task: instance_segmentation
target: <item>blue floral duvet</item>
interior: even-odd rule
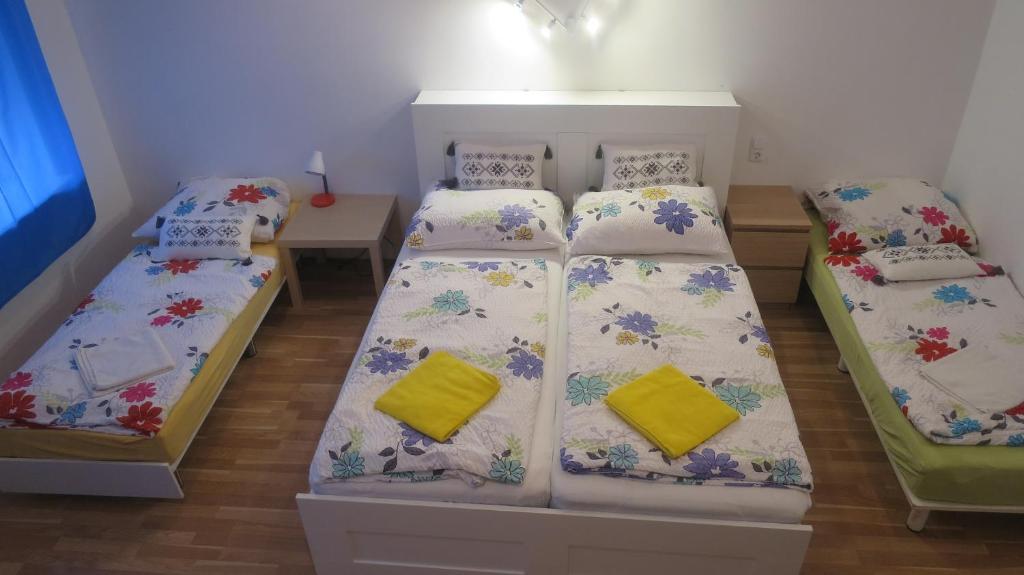
[[[560,454],[562,468],[569,473],[591,473],[695,485],[763,486],[811,490],[812,474],[774,358],[774,353],[742,268],[731,264],[691,264],[660,262],[654,259],[586,256],[574,258],[567,263],[569,339]],[[694,378],[741,414],[741,419],[679,459],[670,459],[606,406],[602,400],[613,389],[667,362]]]
[[[447,257],[412,258],[399,264],[391,276],[324,431],[311,468],[311,476],[318,482],[356,481],[419,482],[458,477],[477,487],[487,481],[522,485],[529,466],[529,453],[543,378],[547,329],[547,261],[541,258],[470,260]],[[432,353],[443,350],[500,378],[500,392],[449,439],[440,444],[405,424],[374,409],[375,400]]]

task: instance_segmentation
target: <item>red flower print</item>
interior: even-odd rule
[[[77,312],[84,310],[87,306],[95,301],[94,294],[91,293],[79,303],[75,310]]]
[[[272,274],[272,270],[266,270],[260,274],[261,279],[265,282],[269,279]]]
[[[164,326],[168,324],[172,321],[172,317],[168,315],[161,315],[156,317],[151,321],[151,325],[158,327]]]
[[[927,335],[931,338],[935,340],[947,340],[950,334],[948,329],[945,327],[934,327],[927,330]]]
[[[34,405],[35,395],[27,395],[24,390],[20,390],[13,393],[10,392],[0,393],[0,419],[24,420],[33,419],[37,416],[33,411]]]
[[[862,265],[854,268],[852,273],[865,281],[870,281],[878,274],[878,270],[874,266],[868,265]]]
[[[130,403],[136,403],[141,402],[156,395],[156,384],[151,382],[141,382],[126,389],[119,394],[119,397]]]
[[[228,195],[227,200],[240,203],[244,202],[253,203],[258,203],[267,197],[260,189],[253,185],[239,185],[230,191]]]
[[[128,415],[117,417],[118,422],[125,428],[134,430],[146,435],[152,435],[158,432],[163,421],[159,416],[162,412],[162,408],[153,406],[151,402],[148,401],[140,405],[130,405]]]
[[[932,362],[952,354],[958,350],[951,347],[944,342],[922,338],[917,341],[918,345],[915,353],[921,356],[925,362]]]
[[[1015,415],[1020,416],[1024,415],[1024,402],[1004,412],[1008,415]]]
[[[31,373],[19,371],[8,378],[0,388],[0,391],[12,391],[28,387],[32,384],[32,377]]]
[[[955,243],[962,248],[967,249],[972,245],[970,236],[968,236],[965,230],[954,225],[951,225],[940,230],[942,238],[937,243]]]
[[[851,254],[833,254],[825,257],[825,263],[834,267],[848,267],[852,265],[859,264],[860,262],[859,256]]]
[[[839,232],[836,236],[829,239],[829,248],[832,253],[859,253],[865,251],[866,248],[857,236],[856,232]]]
[[[900,407],[901,411],[905,417],[909,418],[908,411],[909,413],[909,407],[908,405],[904,405]]]
[[[934,226],[943,226],[949,219],[947,215],[937,207],[927,206],[929,207],[923,207],[917,212],[921,215],[924,222]]]
[[[169,314],[183,318],[188,318],[204,308],[201,300],[196,298],[187,298],[166,307],[166,310]]]
[[[991,276],[1000,275],[1000,267],[984,262],[977,262],[978,267],[982,270],[983,274],[980,275]]]
[[[828,236],[833,236],[838,228],[839,228],[840,224],[837,220],[828,220],[827,225]]]
[[[197,270],[200,262],[197,260],[170,260],[163,264],[163,269],[170,271],[174,276],[180,273],[185,274]]]

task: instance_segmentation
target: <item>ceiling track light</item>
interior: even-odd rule
[[[580,0],[576,9],[570,11],[569,15],[561,17],[547,5],[545,0],[532,0],[547,16],[546,23],[540,27],[539,32],[544,39],[548,40],[552,37],[554,29],[559,26],[565,30],[574,30],[580,27],[584,29],[590,36],[595,37],[601,30],[603,23],[589,11],[591,0]],[[511,4],[521,13],[526,14],[525,10],[528,0],[511,0]]]
[[[558,23],[557,18],[552,18],[547,25],[543,26],[540,31],[542,36],[546,39],[550,39],[552,35],[553,30]]]

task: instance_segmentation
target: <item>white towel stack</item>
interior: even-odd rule
[[[142,331],[110,340],[91,348],[79,348],[76,352],[76,361],[79,372],[87,388],[95,395],[106,393],[162,374],[174,369],[175,363],[156,332],[148,327]]]
[[[999,354],[985,344],[978,344],[958,351],[946,357],[925,365],[920,372],[927,380],[967,405],[988,413],[1003,412],[1024,402],[1024,359],[1021,355]]]

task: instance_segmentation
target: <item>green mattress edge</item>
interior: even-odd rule
[[[869,354],[843,301],[841,290],[823,260],[827,253],[827,230],[816,212],[808,211],[812,224],[809,258],[805,270],[805,277],[836,343],[872,415],[878,435],[894,465],[898,469],[911,492],[919,498],[939,502],[981,505],[1024,505],[1024,448],[1001,446],[961,446],[936,444],[926,438],[904,417],[870,358]]]

